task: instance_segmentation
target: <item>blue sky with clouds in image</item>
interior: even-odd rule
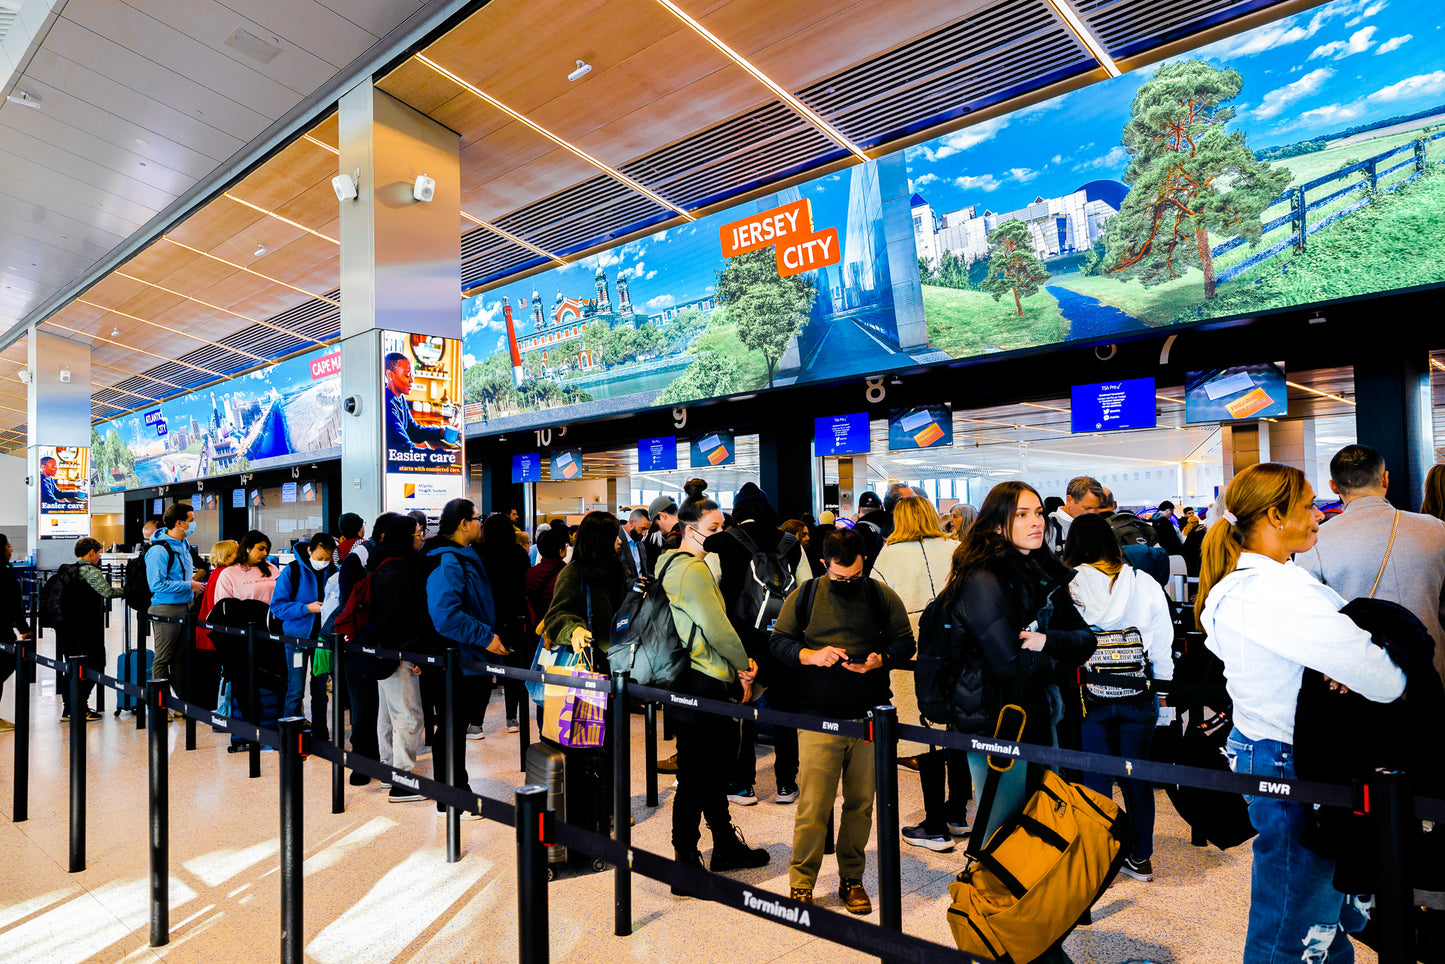
[[[1444,4],[1439,0],[1339,0],[1213,44],[1175,59],[1201,59],[1240,71],[1243,82],[1231,128],[1246,131],[1251,149],[1298,142],[1357,124],[1445,104]],[[1129,160],[1119,141],[1135,93],[1159,66],[1152,66],[965,129],[908,150],[909,175],[915,188],[941,213],[972,205],[1000,212],[1018,209],[1037,197],[1061,196],[1096,178],[1121,179]]]

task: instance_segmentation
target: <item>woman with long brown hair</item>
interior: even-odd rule
[[[1074,575],[1045,545],[1046,517],[1043,500],[1035,489],[1020,480],[996,484],[953,555],[949,580],[941,595],[949,601],[950,616],[962,629],[951,663],[962,671],[954,692],[954,728],[960,732],[993,734],[1004,703],[1016,703],[1026,713],[1022,734],[1012,730],[1001,737],[1052,746],[1065,708],[1058,681],[1092,654],[1096,639],[1075,608],[1067,588]],[[1015,764],[1001,777],[986,827],[973,828],[986,841],[1001,824],[1019,812],[1043,774],[1042,766]],[[975,787],[983,787],[988,766],[984,754],[969,754],[969,765]],[[1015,694],[1015,684],[1021,680],[1021,691]]]
[[[1428,471],[1424,486],[1423,499],[1420,512],[1445,520],[1445,464],[1436,464]]]
[[[1235,722],[1225,748],[1232,770],[1265,778],[1294,778],[1293,743],[1297,699],[1304,669],[1311,668],[1373,701],[1388,702],[1402,694],[1405,676],[1367,634],[1339,611],[1345,600],[1290,560],[1291,555],[1314,547],[1322,514],[1313,506],[1314,493],[1303,472],[1287,464],[1263,463],[1246,468],[1229,483],[1221,509],[1204,539],[1196,611],[1208,648],[1222,659]],[[1247,796],[1250,818],[1256,830],[1244,964],[1262,964],[1301,959],[1347,963],[1354,958],[1346,933],[1365,923],[1358,911],[1346,912],[1346,897],[1333,888],[1334,861],[1311,852],[1297,842],[1310,808],[1304,804],[1263,796]]]

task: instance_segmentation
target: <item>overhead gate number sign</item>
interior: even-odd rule
[[[785,277],[840,263],[841,249],[836,227],[814,232],[810,200],[806,198],[723,225],[719,229],[722,254],[728,258],[773,246],[779,277]]]

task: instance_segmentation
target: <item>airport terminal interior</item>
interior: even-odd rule
[[[190,505],[198,559],[219,542],[264,532],[275,563],[304,559],[314,533],[340,534],[342,514],[411,513],[434,528],[451,499],[511,517],[530,545],[544,527],[680,501],[693,479],[730,515],[751,483],[784,519],[851,526],[873,494],[906,484],[944,516],[1014,479],[1061,499],[1071,479],[1090,475],[1146,520],[1166,502],[1213,522],[1230,479],[1263,461],[1299,468],[1331,516],[1330,459],[1355,442],[1383,455],[1395,506],[1419,511],[1429,470],[1445,455],[1445,258],[1445,8],[1433,0],[304,0],[0,0],[0,525],[29,624],[38,619],[44,585],[89,536],[116,586],[172,505]],[[431,800],[390,805],[386,788],[346,785],[344,813],[331,813],[332,766],[316,755],[303,762],[304,907],[299,935],[283,936],[277,753],[265,750],[259,779],[209,724],[187,750],[180,716],[169,725],[169,941],[157,941],[149,855],[148,734],[102,685],[106,710],[86,726],[86,855],[75,865],[70,738],[53,669],[38,663],[1,686],[1,737],[0,962],[264,961],[528,961],[515,828],[494,818],[462,822],[458,861]],[[1152,882],[1118,876],[1061,947],[1078,964],[1209,964],[1242,958],[1250,899],[1250,846],[1200,846],[1161,788]],[[549,883],[551,960],[800,962],[874,959],[840,936],[634,875],[630,937],[614,936],[613,874],[583,866]],[[953,950],[949,885],[964,865],[965,836],[948,852],[901,846],[901,920],[882,914],[876,819],[863,882],[876,907],[858,920]],[[771,738],[759,739],[755,805],[733,802],[731,816],[768,865],[732,874],[767,900],[788,896],[795,804],[778,801]],[[499,687],[465,750],[473,793],[511,805],[529,733],[510,731]],[[661,772],[658,806],[647,803],[645,718],[632,715],[630,733],[632,845],[670,858],[674,774]],[[104,673],[134,659],[138,615],[119,597],[107,605]],[[918,777],[898,769],[898,826],[924,819]],[[1186,614],[1199,570],[1176,558],[1167,590]],[[817,904],[840,912],[838,867],[825,858]],[[51,629],[17,658],[63,658]],[[435,774],[427,746],[415,772]]]

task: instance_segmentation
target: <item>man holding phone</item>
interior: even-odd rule
[[[890,703],[889,669],[909,660],[916,648],[905,607],[893,589],[863,575],[867,560],[863,538],[856,531],[841,530],[828,534],[823,547],[826,575],[803,584],[788,597],[776,621],[770,643],[774,657],[785,664],[800,666],[797,703],[798,713],[833,719],[862,720],[873,706]],[[835,843],[840,876],[839,897],[848,913],[871,914],[871,900],[862,886],[866,848],[871,831],[875,781],[872,747],[863,739],[799,729],[798,733],[799,789],[790,875],[791,897],[811,903],[823,855],[828,823],[841,780],[844,805]]]

